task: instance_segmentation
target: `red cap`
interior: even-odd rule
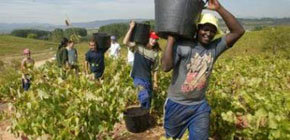
[[[150,34],[150,38],[155,39],[159,39],[159,37],[155,32],[151,32]]]

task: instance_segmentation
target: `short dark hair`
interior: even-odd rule
[[[70,41],[69,39],[68,44],[73,43],[75,42],[71,40]]]

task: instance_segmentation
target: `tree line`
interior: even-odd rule
[[[65,29],[57,28],[52,31],[48,31],[33,29],[18,29],[11,31],[11,35],[19,37],[37,39],[45,40],[49,40],[57,42],[61,40],[64,37],[74,40],[79,41],[87,40],[89,39],[91,35],[89,35],[87,29],[83,28],[82,28],[72,27],[74,28],[69,28]],[[124,37],[129,27],[128,23],[116,23],[112,24],[106,25],[100,27],[97,32],[101,32],[108,33],[106,34],[117,36],[115,37],[120,38]],[[153,31],[155,26],[154,20],[148,20],[150,21],[145,21],[141,23],[150,24]]]
[[[35,29],[17,29],[12,31],[11,34],[11,35],[19,37],[35,39],[48,40],[56,41],[60,41],[63,37],[70,38],[79,38],[86,37],[87,35],[87,30],[84,28],[69,28],[65,29],[57,28],[56,29],[50,32],[50,31],[39,30]]]

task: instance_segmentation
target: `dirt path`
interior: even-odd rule
[[[126,130],[125,124],[122,124],[119,130],[119,133],[114,135],[113,139],[116,140],[158,140],[162,137],[164,136],[164,130],[162,126],[161,125],[157,125],[144,132],[140,133],[132,133]]]
[[[56,59],[52,57],[52,58],[47,59],[35,62],[35,65],[33,65],[37,68],[43,65],[48,61],[50,62],[55,60]]]
[[[37,62],[41,62],[51,59],[55,54],[55,52],[53,51],[48,51],[46,52],[41,52],[36,54],[32,54],[32,58]],[[0,57],[2,59],[0,60],[6,63],[4,64],[9,64],[14,62],[12,61],[19,61],[19,62],[25,57],[22,55],[15,55],[11,56],[8,56]]]

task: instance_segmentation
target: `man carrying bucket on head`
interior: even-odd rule
[[[173,69],[173,77],[168,92],[168,97],[165,104],[164,127],[166,131],[166,136],[173,138],[181,138],[186,129],[189,129],[189,140],[207,140],[209,136],[209,124],[210,112],[211,110],[205,98],[206,90],[208,86],[209,79],[214,63],[221,54],[226,50],[232,47],[236,42],[244,33],[244,29],[232,14],[227,11],[219,2],[218,0],[209,0],[208,9],[216,11],[222,17],[230,31],[227,35],[223,35],[218,26],[218,20],[213,15],[207,14],[202,15],[198,24],[197,37],[194,41],[186,41],[169,35],[166,48],[162,58],[162,66],[164,71],[168,72]]]
[[[89,49],[85,55],[85,72],[88,76],[89,72],[89,68],[90,70],[90,72],[94,74],[94,78],[92,78],[96,80],[100,80],[103,78],[103,74],[105,69],[105,64],[104,59],[105,59],[104,55],[108,48],[104,48],[98,45],[97,41],[93,38],[92,38],[89,43]]]
[[[133,42],[129,42],[129,39],[136,24],[133,20],[130,23],[130,27],[123,41],[123,43],[127,45],[134,53],[134,57],[133,68],[131,73],[131,77],[132,77],[134,81],[134,85],[138,88],[139,92],[138,95],[138,99],[141,104],[141,108],[146,109],[150,109],[151,100],[152,96],[152,71],[153,73],[154,80],[153,78],[154,85],[153,83],[154,88],[157,88],[157,73],[159,61],[158,53],[160,49],[157,41],[158,41],[159,37],[157,36],[155,32],[151,32],[149,36],[149,42],[145,45]]]

